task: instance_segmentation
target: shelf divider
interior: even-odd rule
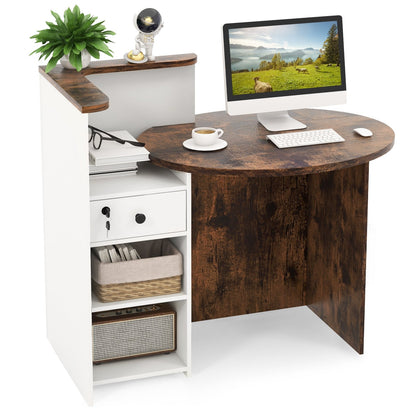
[[[183,301],[187,299],[187,296],[185,292],[182,291],[174,294],[165,295],[135,299],[118,301],[114,302],[101,302],[93,292],[92,295],[92,313],[110,310],[141,306],[145,305],[170,302]]]
[[[93,379],[94,386],[137,379],[183,372],[186,372],[188,369],[186,365],[179,357],[177,353],[173,352],[169,354],[162,354],[145,357],[134,358],[95,365],[93,367]]]

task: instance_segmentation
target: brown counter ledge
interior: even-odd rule
[[[60,65],[58,65],[48,73],[45,72],[45,66],[40,66],[39,71],[44,77],[68,99],[81,113],[90,113],[102,111],[109,107],[109,98],[91,82],[85,77],[89,75],[114,72],[122,72],[162,68],[166,68],[186,66],[195,64],[197,60],[197,55],[192,54],[187,54],[160,56],[156,57],[155,61],[150,61],[140,64],[127,63],[124,59],[119,59],[92,61],[90,65],[79,72],[72,70],[65,69]]]

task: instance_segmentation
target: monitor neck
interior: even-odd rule
[[[279,111],[277,112],[261,113],[257,114],[257,119],[267,130],[277,132],[275,131],[297,130],[306,128],[307,126],[293,118],[289,115],[288,111]]]

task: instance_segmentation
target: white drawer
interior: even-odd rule
[[[186,231],[186,191],[171,192],[102,200],[90,202],[91,236],[91,242],[96,242],[154,235],[175,232]],[[107,206],[110,210],[110,214],[109,218],[102,212]],[[110,221],[110,230],[106,231],[106,221]]]

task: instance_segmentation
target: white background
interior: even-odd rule
[[[61,14],[66,7],[75,5],[66,1],[7,2],[1,13],[2,40],[1,45],[1,181],[2,197],[0,219],[2,332],[1,375],[6,384],[2,389],[0,411],[4,414],[41,413],[45,415],[121,414],[233,415],[238,414],[325,415],[376,414],[382,412],[401,415],[415,414],[415,404],[410,395],[415,392],[415,313],[413,305],[416,290],[415,275],[415,126],[415,83],[416,76],[414,20],[409,1],[382,2],[376,1],[262,1],[250,2],[217,0],[188,2],[184,1],[77,1],[82,10],[105,20],[107,28],[117,32],[112,48],[117,59],[132,48],[135,34],[131,16],[146,7],[158,8],[166,25],[156,39],[154,54],[161,55],[194,52],[199,56],[196,71],[196,113],[224,110],[221,28],[223,23],[338,14],[343,15],[345,46],[348,105],[333,108],[373,117],[390,125],[396,131],[396,144],[391,152],[370,164],[365,354],[361,357],[305,307],[201,323],[193,325],[193,377],[187,378],[181,374],[106,386],[98,388],[94,408],[88,408],[46,340],[44,299],[43,238],[38,64],[37,57],[28,55],[36,46],[28,37],[46,26],[44,22],[52,19],[50,8]]]

